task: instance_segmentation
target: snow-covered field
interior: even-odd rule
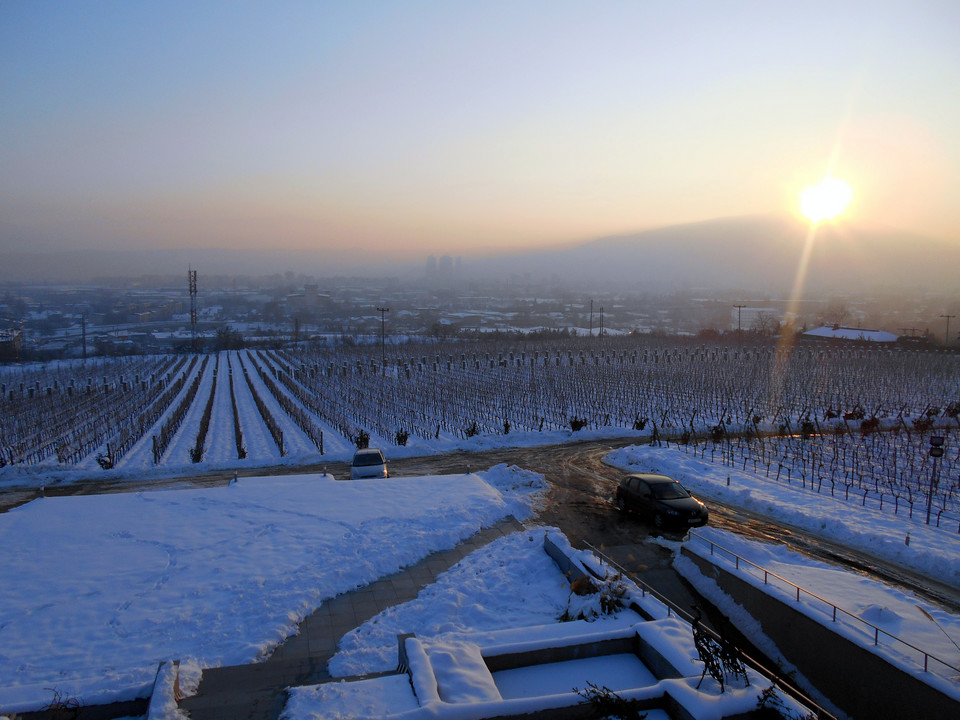
[[[88,703],[135,695],[153,680],[159,662],[176,658],[206,666],[254,662],[295,631],[299,621],[327,599],[405,567],[434,551],[447,548],[511,513],[522,516],[543,483],[540,477],[502,466],[484,474],[342,482],[324,475],[249,478],[223,488],[39,499],[0,516],[0,689],[0,709],[37,707],[51,701],[52,689]]]

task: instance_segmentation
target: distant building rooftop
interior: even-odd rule
[[[804,337],[840,340],[864,341],[873,342],[895,342],[899,336],[886,331],[844,327],[837,325],[831,326],[825,325],[803,333]]]

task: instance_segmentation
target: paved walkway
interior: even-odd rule
[[[316,683],[328,679],[327,664],[336,651],[337,644],[341,637],[387,608],[414,599],[422,588],[434,582],[435,578],[468,554],[498,538],[523,529],[522,525],[511,516],[490,528],[480,531],[451,550],[430,555],[411,567],[381,579],[361,589],[343,594],[323,603],[321,607],[302,622],[297,635],[288,639],[263,663],[208,669],[204,671],[197,695],[183,700],[179,706],[188,712],[193,720],[275,720],[282,710],[286,697],[283,688]]]

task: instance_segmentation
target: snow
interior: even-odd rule
[[[311,417],[318,428],[323,432],[324,442],[324,453],[333,458],[349,458],[357,448],[349,439],[345,438],[308,408],[301,404],[283,383],[278,382],[277,386],[282,394],[301,407]],[[269,358],[265,364],[271,368],[282,368],[286,366],[282,363],[273,362]],[[302,388],[302,384],[293,376],[292,381]]]
[[[203,459],[209,463],[221,465],[237,459],[230,392],[230,378],[225,354],[221,352],[218,356],[217,374],[218,378]]]
[[[36,465],[10,464],[0,469],[0,489],[20,489],[59,485],[91,480],[91,473],[109,482],[123,481],[140,482],[147,478],[187,477],[219,470],[265,468],[281,465],[296,466],[306,463],[349,461],[357,447],[351,441],[295,400],[314,420],[324,437],[324,455],[282,409],[254,369],[249,350],[221,352],[211,361],[191,408],[159,465],[153,464],[152,437],[178,405],[197,370],[193,371],[183,389],[152,428],[148,429],[112,470],[102,470],[96,462],[97,450],[76,465],[61,465],[47,461]],[[508,434],[482,435],[462,439],[442,432],[438,438],[424,439],[411,434],[406,446],[393,445],[395,437],[379,438],[371,428],[371,445],[380,445],[389,460],[408,457],[443,454],[454,451],[473,451],[540,446],[629,436],[648,437],[653,430],[636,431],[614,426],[585,428],[576,433],[570,430],[522,431],[515,429]],[[213,360],[217,363],[218,381],[204,455],[200,463],[193,463],[188,452],[193,445],[212,381]],[[254,402],[243,374],[244,365],[248,368],[251,381],[283,430],[287,455],[281,455]],[[228,357],[233,366],[233,380],[244,443],[247,453],[246,458],[238,459],[235,447],[232,408],[229,395]],[[268,370],[276,364],[259,356],[257,361]],[[279,382],[280,392],[290,398],[292,394]],[[49,373],[49,365],[44,365],[44,372]]]
[[[541,475],[512,466],[502,465],[468,475],[339,482],[325,474],[243,479],[227,488],[40,499],[0,516],[0,542],[7,551],[0,562],[0,706],[15,712],[48,703],[52,688],[88,702],[104,702],[148,693],[160,663],[179,656],[185,669],[257,661],[295,630],[299,621],[327,598],[370,582],[455,543],[509,514],[527,518],[548,485]],[[418,688],[419,697],[454,698],[478,711],[495,697],[497,679],[484,673],[468,644],[483,644],[485,654],[570,642],[633,626],[640,617],[629,611],[588,622],[556,622],[565,613],[590,615],[591,598],[572,597],[565,578],[542,549],[544,533],[585,565],[598,565],[589,553],[574,551],[558,531],[539,529],[504,537],[465,558],[409,603],[393,607],[346,635],[329,667],[335,676],[395,669],[398,633],[416,633],[409,662],[426,666],[434,686]],[[895,516],[707,462],[679,450],[644,446],[614,451],[606,460],[631,471],[661,472],[675,477],[700,496],[736,505],[960,587],[960,535],[901,515]],[[947,661],[956,660],[960,620],[923,600],[850,573],[709,528],[699,533]],[[295,689],[286,717],[344,717],[379,717],[420,707],[404,676]],[[132,478],[236,466],[226,358],[222,353],[207,452],[203,464],[150,468],[131,451],[125,471]],[[651,597],[628,594],[656,619],[634,629],[684,673],[700,675],[688,628]],[[528,445],[602,438],[618,428],[578,432],[522,433],[433,442],[427,452]],[[238,355],[233,353],[234,377],[251,462],[302,462],[302,458],[280,458],[243,381]],[[660,681],[707,717],[748,697],[730,697],[707,708],[688,680]],[[79,471],[33,473],[7,467],[0,477],[13,484],[82,477]],[[739,624],[751,623],[715,592],[691,575],[691,580]],[[251,380],[280,421],[286,418],[251,366]],[[297,428],[289,438],[295,453],[317,452]],[[206,404],[212,362],[190,413]],[[389,455],[423,454],[424,447],[396,448]],[[775,658],[779,652],[751,631],[752,639]],[[343,445],[329,459],[347,459],[354,448]],[[160,717],[176,717],[169,701],[157,711]],[[580,679],[593,672],[575,664],[570,671]],[[538,682],[534,694],[550,691]]]
[[[856,501],[814,492],[799,485],[774,481],[724,465],[715,464],[675,447],[667,448],[647,445],[621,448],[607,455],[604,461],[630,472],[652,472],[665,474],[678,480],[696,495],[745,509],[879,558],[888,563],[921,573],[955,588],[960,588],[960,535],[948,528],[925,525],[919,512],[912,519],[904,514],[894,515],[861,505]],[[904,541],[909,532],[909,545]]]
[[[216,358],[212,358],[208,361],[196,393],[184,418],[165,451],[163,460],[172,464],[186,464],[191,462],[190,452],[196,442],[197,432],[213,385],[213,373],[216,366]],[[179,397],[172,405],[174,409],[179,401]],[[144,444],[149,452],[150,442]],[[221,379],[218,375],[218,386]],[[189,387],[189,380],[185,387]]]
[[[292,692],[282,718],[327,718],[331,720],[368,718],[375,720],[391,715],[415,711],[420,708],[407,675],[396,675],[373,680],[333,683],[297,688]]]
[[[870,341],[887,343],[896,341],[898,336],[890,332],[878,330],[872,330],[857,328],[828,326],[823,326],[804,332],[803,335],[812,337],[848,340]]]
[[[397,667],[397,635],[409,633],[441,642],[451,642],[461,639],[467,633],[475,634],[517,627],[537,626],[555,622],[566,611],[571,595],[567,581],[554,562],[542,549],[544,529],[537,529],[514,534],[498,539],[464,558],[425,589],[412,601],[389,608],[347,634],[341,639],[337,654],[329,661],[328,670],[333,677],[386,671]],[[627,610],[626,614],[634,622],[640,617]],[[603,620],[594,630],[613,620]]]
[[[117,463],[118,468],[123,467],[134,467],[153,463],[153,450],[152,439],[155,434],[159,434],[160,429],[179,405],[182,399],[186,395],[195,375],[200,371],[201,361],[191,370],[185,370],[190,365],[185,365],[178,376],[186,373],[186,381],[180,391],[154,424],[130,449]],[[98,467],[96,460],[97,455],[106,449],[102,446],[91,453],[76,466],[78,470],[85,471],[88,475],[90,470]],[[189,455],[185,455],[184,462],[189,462]],[[184,432],[183,423],[178,431]],[[202,392],[202,382],[197,396]]]
[[[244,354],[232,351],[233,382],[244,445],[249,456],[275,463],[281,459],[281,453],[266,425],[254,400],[248,383],[244,376],[244,365],[241,360]],[[252,382],[256,374],[252,368],[247,372]],[[267,402],[262,393],[260,398]]]
[[[449,703],[465,703],[495,701],[503,699],[496,683],[485,663],[479,646],[473,643],[460,642],[456,643],[434,643],[426,649],[436,678],[438,694],[441,701]]]
[[[489,485],[502,493],[510,506],[510,513],[520,521],[532,515],[535,507],[540,501],[548,489],[549,485],[542,474],[520,468],[514,465],[500,464],[485,471],[476,474]]]
[[[185,716],[181,714],[177,706],[175,687],[177,682],[178,666],[175,662],[165,662],[159,667],[154,685],[153,692],[150,698],[147,715],[148,720],[184,720]]]
[[[802,675],[795,666],[783,657],[775,643],[764,633],[759,622],[754,618],[721,589],[714,579],[704,576],[690,558],[680,555],[675,558],[674,567],[684,578],[688,580],[698,593],[714,606],[736,627],[768,658],[772,660],[782,671],[790,677],[795,685],[802,688],[816,703],[838,718],[848,717],[835,706]]]
[[[960,617],[899,588],[811,558],[781,546],[767,545],[717,528],[705,527],[692,532],[686,546],[691,550],[736,571],[733,556],[718,549],[710,556],[709,541],[828,601],[817,600],[801,593],[802,603],[796,605],[796,588],[768,576],[768,583],[763,583],[763,572],[741,561],[739,573],[765,592],[791,600],[792,605],[837,632],[868,647],[874,646],[874,631],[855,617],[881,628],[878,654],[959,699],[956,671],[930,660],[930,673],[922,673],[923,655],[884,634],[889,634],[953,666],[960,667],[960,649],[953,642],[960,642]],[[677,448],[633,447],[612,451],[605,460],[630,472],[658,472],[674,477],[699,496],[754,511],[782,524],[791,525],[925,575],[954,587],[960,587],[960,536],[947,529],[925,525],[920,519],[882,513],[878,510],[788,485],[701,460]],[[677,556],[674,565],[705,597],[722,610],[770,657],[782,661],[778,650],[763,634],[758,624],[718,588],[712,579],[704,578],[689,559]],[[838,613],[839,622],[833,623],[830,602],[850,614]]]
[[[712,678],[703,679],[703,693],[695,689],[702,673],[689,624],[674,617],[646,622],[630,610],[592,621],[558,622],[558,616],[571,592],[558,568],[543,550],[544,534],[576,564],[587,560],[590,554],[574,550],[558,530],[538,528],[504,537],[470,554],[410,602],[388,610],[364,624],[353,634],[359,641],[345,639],[334,662],[344,669],[366,672],[391,669],[395,664],[397,632],[415,632],[403,641],[410,673],[356,682],[338,682],[288,689],[290,698],[281,717],[286,720],[441,717],[456,720],[519,715],[583,703],[574,689],[586,690],[588,681],[615,689],[623,698],[656,699],[670,693],[698,718],[719,718],[755,709],[759,693],[769,683],[751,672],[751,686],[733,683],[722,696]],[[687,677],[660,680],[636,655],[621,654],[526,666],[490,673],[486,661],[499,655],[526,655],[541,649],[590,645],[637,636]],[[363,659],[356,650],[366,644],[383,647],[382,657]],[[530,595],[539,595],[542,612],[524,599]],[[627,597],[639,598],[639,589],[627,583]],[[496,613],[482,613],[490,601],[500,603]],[[665,719],[669,715],[656,709],[647,717]],[[799,707],[781,697],[781,701],[793,711]],[[499,613],[512,615],[504,621],[495,617]]]
[[[449,548],[508,514],[511,506],[500,493],[475,475],[463,475],[339,482],[326,475],[242,479],[229,487],[40,499],[0,515],[0,544],[6,550],[0,563],[0,707],[11,711],[40,706],[50,700],[50,687],[89,703],[140,696],[149,690],[160,662],[177,657],[207,666],[253,662],[264,657],[325,599],[369,583],[438,550]]]
[[[255,367],[255,363],[251,354],[246,354],[243,358],[243,364],[248,370],[248,375],[259,396],[264,403],[283,432],[284,447],[284,454],[291,458],[295,458],[303,462],[315,462],[319,460],[319,452],[317,447],[290,418],[264,383]]]
[[[787,602],[794,608],[842,635],[886,658],[891,662],[914,672],[921,671],[924,665],[923,655],[912,648],[917,648],[960,669],[960,649],[951,638],[960,643],[960,617],[950,614],[913,594],[874,579],[818,561],[784,547],[748,540],[733,533],[713,528],[705,528],[692,533],[687,548],[729,570],[733,570],[760,589]],[[928,663],[929,672],[955,681],[960,679],[960,673],[931,659]],[[768,575],[766,584],[763,569],[816,595],[817,599],[802,591],[797,604],[795,587]],[[763,570],[741,563],[738,571],[732,553],[745,557]],[[694,534],[731,552],[715,550],[711,556],[709,543],[696,540]],[[945,691],[960,700],[960,688],[948,683]],[[834,623],[831,604],[841,609]],[[876,636],[872,625],[882,631]]]
[[[493,673],[496,686],[505,699],[550,695],[568,692],[572,689],[586,690],[589,683],[599,686],[604,686],[615,692],[631,688],[643,687],[656,684],[658,680],[634,654],[620,654],[523,667]]]

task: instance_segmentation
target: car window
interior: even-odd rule
[[[642,481],[638,481],[638,491],[641,496],[646,497],[650,497],[650,488],[648,484]]]
[[[689,493],[678,482],[661,484],[654,486],[654,496],[658,499],[666,500],[667,499],[676,499],[690,497]]]
[[[356,466],[371,466],[385,463],[380,453],[358,453],[354,456],[353,465]]]

